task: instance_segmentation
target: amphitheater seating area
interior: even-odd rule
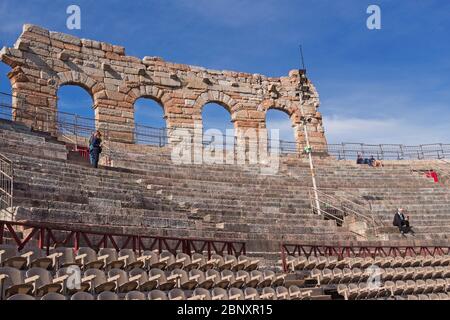
[[[450,259],[447,255],[387,256],[355,257],[315,255],[288,256],[285,270],[280,259],[280,243],[332,245],[388,244],[392,246],[447,246],[450,228],[450,189],[448,185],[437,183],[410,169],[418,163],[400,161],[389,163],[383,168],[373,168],[327,158],[316,158],[317,180],[320,190],[334,196],[350,199],[382,224],[377,234],[362,236],[354,233],[348,226],[316,214],[311,209],[310,190],[311,182],[308,164],[304,159],[288,156],[281,158],[278,172],[266,173],[259,165],[175,164],[170,160],[170,149],[146,146],[111,144],[113,151],[112,165],[93,169],[75,157],[64,141],[49,134],[34,131],[17,123],[0,120],[0,152],[12,161],[14,168],[14,207],[0,211],[0,220],[27,221],[86,228],[93,230],[160,237],[218,239],[246,242],[247,255],[215,255],[161,251],[134,251],[130,249],[91,248],[84,243],[75,250],[71,247],[48,247],[41,250],[35,241],[20,249],[5,237],[0,239],[0,275],[2,299],[87,300],[135,299],[139,300],[230,299],[346,299],[447,300],[450,289]],[[411,217],[416,236],[403,237],[392,225],[392,217],[397,207],[405,207]],[[74,266],[81,268],[80,286],[74,289],[70,282]],[[434,167],[435,160],[420,163],[423,167]],[[17,230],[27,238],[27,229]]]
[[[287,271],[282,273],[280,264],[276,271],[261,266],[259,260],[244,255],[192,254],[150,251],[136,252],[130,249],[101,248],[97,251],[88,247],[80,247],[77,251],[69,247],[57,247],[47,250],[34,247],[26,247],[19,251],[16,245],[0,245],[0,270],[1,298],[12,300],[202,300],[312,300],[336,299],[357,300],[450,300],[450,255],[439,255],[352,257],[320,256],[286,256]]]

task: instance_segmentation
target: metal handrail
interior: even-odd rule
[[[437,167],[439,171],[443,172],[443,175],[440,176],[440,178],[450,177],[450,170],[446,167],[445,167],[438,165]],[[445,159],[440,159],[440,162],[442,162],[446,165],[450,165],[450,161],[444,160]]]
[[[0,210],[4,209],[10,212],[10,210],[13,206],[13,186],[14,182],[13,171],[13,162],[8,158],[2,154],[0,154]]]
[[[0,244],[3,244],[6,235],[5,231],[10,233],[17,248],[20,251],[28,245],[32,240],[37,240],[39,248],[49,251],[51,247],[63,245],[78,250],[83,240],[84,245],[93,248],[105,248],[109,247],[119,250],[125,248],[130,248],[140,253],[144,250],[157,250],[160,252],[167,250],[175,254],[179,251],[189,254],[193,252],[207,252],[209,260],[212,254],[216,253],[222,255],[226,253],[237,256],[242,254],[246,255],[246,242],[244,241],[204,238],[190,238],[157,236],[153,236],[145,234],[108,231],[104,231],[101,225],[82,225],[78,224],[72,225],[45,221],[23,222],[0,220]],[[30,232],[25,234],[19,231],[20,228],[27,228]]]
[[[320,212],[328,217],[330,217],[335,220],[339,221],[344,224],[344,220],[337,216],[322,209],[320,209]],[[338,208],[327,202],[319,198],[317,200],[319,203],[337,210],[341,212],[345,215],[345,213],[342,209]],[[310,200],[312,209],[319,210],[319,209],[316,205],[316,200],[313,201],[312,195],[310,193]],[[350,232],[355,234],[358,236],[362,237],[367,238],[366,236],[355,231],[349,230]]]
[[[367,210],[371,212],[371,210],[343,196],[330,195],[319,189],[317,191],[319,195],[319,201],[326,206],[334,209],[340,212],[345,216],[349,214],[349,213],[357,217],[365,220],[369,223],[370,227],[375,233],[375,235],[378,235],[378,229],[384,225],[379,221],[375,221],[375,215],[372,213],[369,215],[362,213]],[[334,215],[330,213],[325,210],[321,209],[320,213],[331,217],[343,223],[344,221],[343,219]],[[343,207],[343,201],[351,205],[361,209],[361,211],[358,211],[348,206],[345,207],[346,211],[339,207]],[[311,188],[309,192],[312,210],[316,209],[312,200]],[[339,206],[332,204],[338,202]]]
[[[355,160],[358,154],[365,156],[369,156],[374,155],[377,159],[382,160],[392,159],[396,160],[413,159],[439,159],[450,158],[450,143],[444,143],[424,144],[415,146],[399,144],[376,144],[354,143],[345,142],[340,144],[319,144],[315,143],[312,147],[312,153],[317,152],[326,153],[340,160]],[[47,108],[37,108],[33,111],[26,108],[17,108],[12,106],[11,102],[0,101],[0,107],[11,109],[7,114],[0,111],[0,117],[5,116],[11,116],[13,110],[20,117],[33,121],[35,126],[38,127],[38,121],[44,121],[37,116],[44,113],[46,130],[50,130],[51,125],[63,124],[69,127],[72,126],[76,127],[81,131],[92,131],[96,129],[96,122],[94,118],[83,117],[78,115],[59,111],[55,114],[55,111]],[[123,133],[132,134],[138,142],[162,146],[166,145],[170,132],[170,128],[157,128],[136,123],[134,129],[126,129],[110,128],[108,124],[115,125],[121,125],[116,123],[101,122],[100,129],[105,126],[109,133]],[[304,144],[293,141],[279,140],[279,149],[281,154],[298,154],[303,152]],[[69,122],[60,121],[59,116],[67,116],[91,124],[85,125],[81,125],[75,121]],[[13,95],[0,92],[0,95],[22,99]],[[210,140],[210,136],[204,134],[203,137],[206,143]],[[272,146],[271,139],[268,139],[268,145]],[[227,141],[226,134],[223,141]]]
[[[360,204],[359,204],[352,200],[344,196],[339,195],[339,196],[334,195],[334,196],[329,195],[330,197],[334,197],[337,200],[343,200],[349,203],[353,206],[355,206],[359,208],[363,211],[369,210],[372,213],[368,216],[360,212],[358,212],[350,208],[348,208],[354,212],[354,213],[367,219],[371,220],[374,225],[377,224],[383,224],[380,222],[375,223],[375,216],[371,208],[367,208]]]

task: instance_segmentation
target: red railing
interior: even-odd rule
[[[287,255],[297,256],[335,256],[339,258],[348,257],[356,257],[395,256],[403,256],[432,255],[450,255],[450,246],[387,246],[336,246],[318,245],[286,244],[281,244],[281,257],[284,271],[287,271],[287,265],[286,261]]]
[[[140,253],[144,250],[166,250],[173,253],[182,252],[189,254],[194,252],[207,253],[209,258],[214,253],[222,255],[226,253],[237,256],[242,254],[246,254],[246,247],[245,242],[204,239],[198,238],[188,238],[166,237],[126,234],[120,233],[85,230],[81,228],[72,228],[68,226],[36,222],[18,222],[4,221],[0,220],[0,244],[3,244],[6,237],[12,238],[20,252],[27,244],[31,246],[31,240],[36,240],[39,248],[49,251],[51,247],[58,246],[73,247],[76,251],[81,246],[85,246],[90,247],[96,250],[100,248],[112,247],[118,250],[125,248],[131,248]],[[101,229],[101,226],[89,226],[89,229]],[[16,231],[20,227],[21,231]]]
[[[90,156],[89,153],[89,148],[80,146],[77,146],[76,148],[79,153],[81,157],[88,161],[89,161]]]

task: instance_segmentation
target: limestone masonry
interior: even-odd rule
[[[319,106],[319,98],[315,87],[309,82],[309,91],[310,99],[303,101],[299,97],[299,70],[291,70],[288,76],[275,78],[241,72],[212,70],[201,67],[167,62],[158,57],[146,57],[142,59],[125,55],[124,47],[92,40],[80,39],[71,35],[49,31],[38,26],[25,24],[22,33],[12,48],[4,47],[0,53],[0,60],[12,67],[8,75],[12,85],[13,94],[18,98],[13,101],[14,107],[30,111],[42,110],[53,117],[57,112],[57,92],[60,87],[67,84],[79,85],[88,91],[93,99],[97,126],[102,129],[102,124],[109,123],[109,128],[118,130],[111,137],[114,141],[133,142],[134,116],[134,103],[138,98],[145,97],[154,99],[162,105],[168,128],[193,128],[195,123],[201,124],[201,109],[206,103],[213,102],[220,104],[229,111],[237,134],[245,133],[246,128],[265,129],[265,114],[268,109],[273,108],[284,111],[290,116],[299,148],[304,144],[303,130],[300,119],[301,113],[298,105],[303,102],[305,113],[313,119],[307,126],[312,146],[326,143]],[[15,113],[16,120],[20,120],[20,113]]]

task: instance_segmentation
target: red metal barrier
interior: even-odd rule
[[[450,246],[363,246],[338,246],[316,245],[288,244],[281,244],[281,257],[284,271],[287,271],[287,266],[286,259],[288,255],[295,256],[335,256],[339,258],[348,257],[357,257],[396,256],[403,256],[432,255],[450,255]]]
[[[81,156],[83,158],[88,161],[89,161],[89,148],[80,146],[75,147]]]
[[[51,225],[42,223],[18,222],[4,221],[0,220],[0,245],[4,242],[5,237],[8,236],[14,240],[18,247],[19,251],[33,240],[36,240],[39,247],[48,251],[54,246],[61,246],[72,247],[77,250],[81,246],[86,246],[95,249],[110,247],[117,249],[130,248],[140,253],[144,250],[166,250],[175,254],[177,251],[189,254],[196,252],[202,253],[207,252],[209,259],[214,252],[221,255],[226,254],[238,256],[242,254],[246,254],[246,249],[245,242],[216,240],[196,238],[186,238],[166,237],[113,233],[85,230],[74,228],[69,226]],[[27,232],[19,232],[15,229],[19,227]],[[97,226],[96,229],[101,229],[101,226]],[[88,226],[91,230],[94,227]]]

